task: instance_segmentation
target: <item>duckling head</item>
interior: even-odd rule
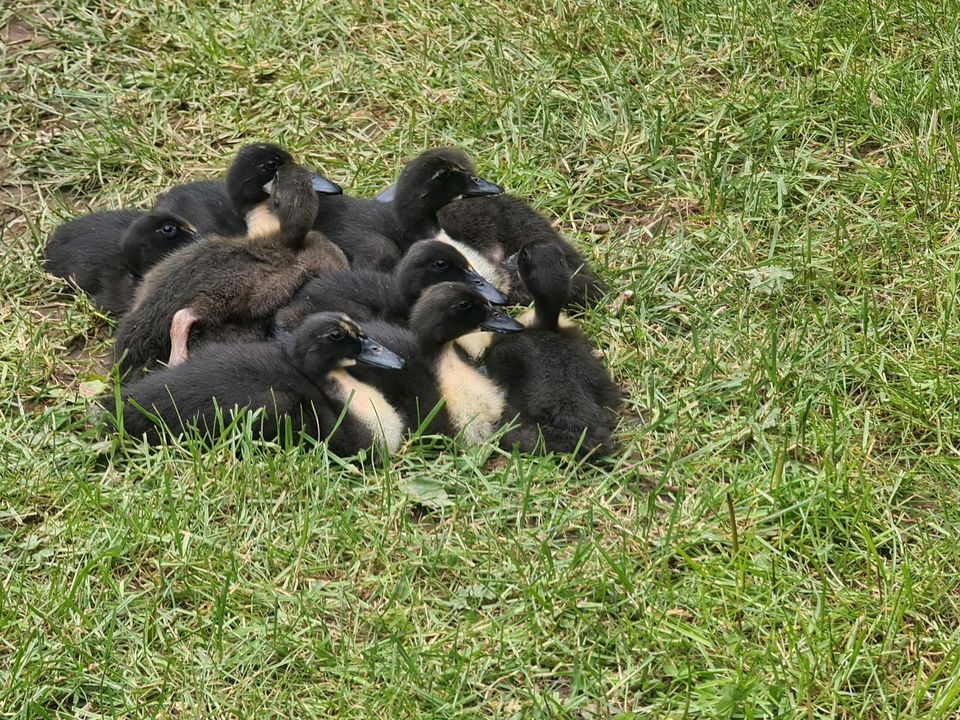
[[[518,332],[524,329],[522,325],[494,307],[476,291],[462,283],[444,282],[432,286],[425,290],[412,308],[410,316],[410,327],[424,348],[438,348],[462,336],[480,329],[504,333]]]
[[[422,240],[412,245],[395,269],[397,284],[404,301],[409,308],[426,288],[441,282],[455,282],[462,283],[472,288],[486,300],[494,304],[505,304],[508,298],[476,272],[467,259],[455,248],[447,243],[431,240]]]
[[[505,269],[518,271],[520,278],[534,300],[538,325],[555,327],[561,310],[569,300],[572,294],[572,279],[575,269],[571,267],[561,247],[555,243],[543,241],[534,241],[524,246],[516,253],[503,261],[502,265]]]
[[[477,176],[471,159],[462,151],[456,148],[444,147],[426,151],[405,166],[397,182],[393,200],[395,210],[408,231],[413,237],[420,239],[434,236],[441,229],[435,215],[439,209],[456,199],[501,194],[504,190],[501,186]]]
[[[177,216],[166,213],[149,213],[137,219],[126,231],[121,241],[121,249],[126,263],[132,274],[140,276],[166,256],[183,246],[195,242],[199,239],[199,235],[192,225]]]
[[[325,312],[314,314],[305,319],[290,338],[290,352],[300,369],[309,376],[315,377],[324,375],[336,369],[362,363],[388,369],[401,369],[404,365],[403,359],[392,351],[368,338],[359,325],[343,313]]]
[[[235,207],[244,214],[254,206],[266,200],[270,193],[269,186],[280,168],[294,164],[293,157],[285,149],[273,144],[254,144],[243,147],[236,155],[227,173],[226,180],[227,191]],[[319,194],[341,194],[343,189],[321,176],[314,173],[311,177],[313,188]]]
[[[268,212],[275,217],[279,228],[280,239],[286,245],[293,247],[300,247],[305,236],[311,229],[319,208],[319,199],[312,186],[312,173],[298,165],[288,164],[280,167],[275,176],[267,186],[270,194],[266,204]]]
[[[526,244],[516,253],[503,261],[501,265],[504,269],[518,271],[521,279],[533,297],[550,297],[564,304],[568,299],[572,291],[572,279],[575,269],[571,267],[561,247],[554,243],[541,241]]]

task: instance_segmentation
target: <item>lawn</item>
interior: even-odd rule
[[[0,718],[214,717],[945,718],[960,714],[960,328],[955,301],[960,277],[959,2],[931,0],[544,2],[247,2],[26,0],[0,4],[0,290]],[[404,160],[433,145],[458,144],[474,156],[479,170],[550,215],[610,284],[608,299],[579,318],[628,395],[617,457],[589,466],[563,456],[509,456],[493,448],[404,448],[387,468],[314,450],[257,445],[240,429],[206,452],[189,440],[156,450],[110,439],[91,421],[89,398],[107,387],[111,321],[42,270],[39,251],[55,224],[89,209],[147,205],[171,183],[220,174],[241,143],[278,141],[354,194],[372,194],[391,181]]]

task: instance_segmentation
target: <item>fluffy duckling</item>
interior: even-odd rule
[[[409,329],[384,321],[375,320],[364,323],[364,329],[375,340],[394,349],[404,359],[405,367],[402,371],[386,373],[377,368],[357,366],[348,370],[349,374],[381,391],[391,405],[402,411],[409,431],[418,430],[443,397],[446,402],[424,430],[427,434],[455,435],[460,432],[468,442],[479,442],[489,437],[503,422],[517,414],[507,412],[502,392],[459,354],[452,344],[457,338],[480,329],[501,333],[518,332],[522,326],[490,305],[481,294],[462,283],[445,282],[428,287],[412,307]]]
[[[99,308],[116,315],[121,315],[129,308],[142,275],[164,257],[177,249],[198,239],[195,229],[181,218],[169,214],[128,209],[90,213],[63,224],[53,232],[44,250],[44,266],[49,273],[69,280],[93,298]]]
[[[357,270],[325,274],[312,279],[301,288],[287,306],[277,313],[277,323],[281,328],[292,329],[309,314],[325,310],[337,310],[345,312],[362,321],[375,318],[380,318],[399,323],[405,322],[412,306],[425,288],[441,282],[461,282],[473,288],[487,300],[495,304],[503,304],[507,298],[476,272],[465,258],[454,248],[447,244],[435,241],[421,241],[414,244],[391,273]]]
[[[330,448],[338,454],[350,455],[377,442],[394,449],[400,444],[400,418],[375,390],[351,379],[343,380],[344,368],[358,363],[393,369],[403,368],[403,361],[390,350],[369,339],[355,322],[338,312],[313,315],[281,342],[217,343],[206,345],[188,363],[153,373],[121,391],[121,411],[118,415],[112,396],[103,402],[123,424],[126,433],[158,443],[165,427],[176,437],[192,426],[207,436],[218,434],[217,409],[226,425],[235,409],[262,410],[256,436],[269,439],[282,438],[288,421],[295,436],[305,435],[320,440],[326,439]],[[369,416],[377,415],[380,421],[371,429]],[[337,428],[344,406],[349,400],[349,408]],[[160,427],[151,416],[163,421]]]
[[[579,447],[582,455],[593,451],[609,453],[615,448],[612,437],[622,396],[603,365],[592,353],[592,348],[586,336],[572,323],[560,321],[561,308],[569,301],[574,271],[561,248],[554,243],[541,241],[527,245],[517,253],[516,261],[520,276],[535,302],[535,314],[528,330],[518,335],[493,339],[486,357],[486,368],[491,378],[505,388],[511,403],[520,410],[520,420],[523,427],[531,429],[539,427],[545,451],[572,452]],[[532,432],[517,440],[522,450],[533,451],[538,445],[536,434]]]
[[[357,268],[387,269],[414,242],[435,237],[441,230],[436,216],[439,209],[459,198],[475,198],[504,192],[500,186],[477,176],[472,162],[466,154],[455,148],[436,148],[423,153],[405,166],[387,203],[345,196],[323,198],[315,226],[343,248]]]
[[[317,196],[312,187],[312,174],[296,165],[281,165],[274,179],[267,183],[269,202],[263,203],[266,216],[257,219],[246,236],[239,238],[211,237],[176,252],[149,272],[138,291],[131,311],[123,318],[117,331],[115,351],[123,372],[148,368],[165,359],[171,365],[181,364],[187,357],[188,340],[192,343],[232,336],[238,328],[251,337],[264,336],[275,311],[287,302],[307,279],[317,274],[348,267],[343,252],[322,235],[310,230],[317,207]]]
[[[269,195],[264,189],[281,167],[293,165],[294,160],[290,153],[275,144],[252,144],[240,149],[232,162],[224,182],[212,180],[199,181],[176,186],[158,196],[155,210],[174,213],[186,219],[203,235],[239,236],[252,229],[262,235],[266,230],[255,227],[258,221],[269,221],[264,205]],[[314,190],[321,194],[341,194],[342,188],[321,176],[314,174],[312,180]]]
[[[590,268],[586,260],[552,225],[550,221],[525,202],[513,196],[504,194],[470,203],[453,203],[439,210],[439,220],[445,234],[496,264],[519,251],[521,246],[533,242],[552,243],[561,249],[568,265],[574,273],[568,303],[582,307],[594,305],[604,294],[605,288]],[[516,273],[490,277],[502,289],[508,289],[512,301],[525,304],[531,301]]]
[[[519,323],[491,306],[482,296],[464,284],[447,282],[434,285],[425,290],[412,309],[410,316],[410,331],[415,339],[422,365],[418,372],[429,371],[444,402],[444,410],[450,426],[466,444],[475,444],[489,439],[503,423],[512,419],[515,415],[498,383],[478,370],[460,351],[454,342],[457,338],[481,328],[500,333],[516,333],[523,329]],[[409,407],[412,398],[395,398],[400,407]],[[419,403],[420,410],[430,411],[429,400]],[[374,332],[381,333],[380,326],[374,325]],[[397,387],[397,393],[405,389]]]

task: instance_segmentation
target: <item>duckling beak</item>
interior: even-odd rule
[[[486,319],[480,324],[480,328],[500,333],[515,333],[523,330],[524,326],[501,311],[489,307]]]
[[[504,192],[504,188],[492,182],[476,176],[469,176],[468,183],[466,188],[462,194],[463,197],[481,197],[501,194]]]
[[[395,353],[373,341],[365,337],[362,341],[361,352],[357,357],[357,361],[370,365],[390,369],[401,369],[405,366],[405,361]]]
[[[500,265],[504,270],[511,271],[518,271],[519,269],[518,263],[519,251],[501,261]]]
[[[312,178],[312,187],[316,193],[328,195],[338,195],[344,193],[341,187],[335,183],[318,174],[314,174]]]
[[[487,300],[496,305],[502,305],[507,303],[508,299],[505,295],[475,271],[467,268],[464,272],[464,282],[468,284]]]
[[[392,203],[396,194],[396,183],[393,183],[376,195],[375,199],[379,202],[386,203]]]

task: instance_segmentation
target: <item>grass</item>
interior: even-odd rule
[[[948,718],[960,714],[960,434],[958,100],[960,4],[953,2],[649,0],[645,2],[393,3],[37,2],[0,6],[3,253],[0,257],[0,718],[205,717]],[[621,427],[622,455],[597,467],[579,467],[566,457],[502,457],[488,446],[440,455],[409,447],[386,469],[311,452],[257,446],[238,431],[206,453],[190,442],[152,450],[103,438],[88,418],[88,398],[103,389],[112,323],[41,271],[39,251],[54,224],[86,209],[148,204],[170,183],[219,173],[240,143],[260,138],[281,142],[354,193],[370,194],[389,182],[406,156],[446,142],[471,151],[483,172],[555,217],[613,288],[608,302],[581,318],[630,398]]]

